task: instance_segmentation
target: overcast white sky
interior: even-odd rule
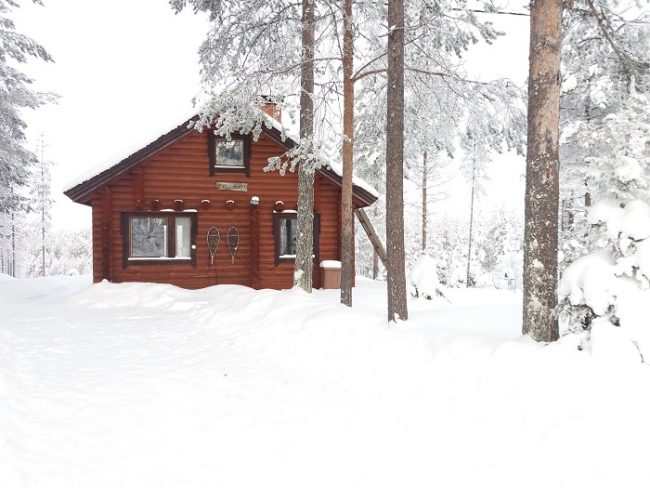
[[[76,228],[90,224],[90,213],[86,207],[71,202],[61,194],[65,184],[99,164],[128,155],[135,143],[150,141],[178,124],[192,109],[191,100],[199,91],[199,71],[197,49],[204,37],[207,27],[206,19],[189,11],[174,15],[166,0],[113,0],[109,2],[86,0],[45,0],[45,7],[39,7],[27,2],[13,14],[18,31],[30,35],[45,46],[55,58],[54,64],[30,63],[27,70],[36,80],[37,89],[58,93],[60,102],[26,114],[30,144],[34,147],[41,131],[47,142],[46,157],[57,163],[53,173],[53,191],[55,199],[52,222],[58,228]],[[493,16],[498,28],[509,33],[493,46],[477,46],[474,50],[466,68],[482,78],[509,77],[522,84],[526,76],[528,40],[528,19],[524,17]],[[506,154],[495,162],[487,190],[492,204],[517,201],[523,193],[523,159]],[[463,200],[464,185],[458,180],[454,186],[455,199]]]
[[[166,128],[175,127],[179,122],[178,115],[192,112],[191,98],[199,91],[199,71],[197,49],[207,30],[207,20],[188,11],[176,16],[165,0],[112,0],[108,2],[88,0],[45,0],[45,7],[37,7],[26,1],[14,16],[18,30],[33,37],[47,48],[55,59],[54,64],[30,63],[29,73],[35,77],[38,89],[55,92],[61,97],[58,104],[44,107],[27,114],[30,141],[33,145],[42,131],[47,141],[46,156],[57,163],[53,173],[53,191],[56,200],[53,212],[53,222],[56,227],[77,227],[90,224],[90,214],[86,207],[73,203],[61,194],[64,185],[92,167],[105,161],[113,155],[121,155],[137,141],[154,139]]]

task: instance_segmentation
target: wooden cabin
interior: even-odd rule
[[[281,289],[291,287],[294,268],[297,188],[297,173],[264,172],[269,157],[282,155],[296,142],[284,136],[276,123],[264,128],[257,141],[249,135],[232,134],[231,140],[216,137],[211,130],[200,132],[190,127],[196,116],[182,123],[142,149],[66,190],[65,194],[74,201],[92,207],[93,281],[170,283],[185,288],[199,288],[217,284],[238,284],[252,287]],[[314,188],[314,287],[320,287],[322,278],[319,263],[325,260],[340,260],[341,210],[341,176],[331,168],[323,168],[316,173]],[[353,188],[353,205],[357,210],[370,205],[378,199],[372,189],[357,181]]]

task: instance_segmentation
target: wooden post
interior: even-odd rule
[[[314,214],[320,213],[320,202],[321,192],[320,188],[322,180],[319,174],[317,172],[314,177]],[[312,273],[312,286],[317,289],[322,287],[322,283],[321,270],[320,266],[320,262],[314,262]],[[320,236],[318,236],[319,242],[319,250],[320,248]],[[341,215],[338,212],[337,215]]]
[[[260,235],[259,226],[259,217],[260,215],[259,204],[255,205],[251,204],[250,211],[250,263],[251,287],[255,289],[260,289],[259,262],[259,247],[260,249],[259,241]]]
[[[112,257],[112,193],[110,187],[106,186],[101,191],[101,265],[101,279],[112,280],[112,267],[111,263]]]
[[[341,238],[342,230],[342,220],[341,199],[337,197],[337,229],[338,233],[337,244],[337,251],[338,259],[341,260],[342,258],[342,236]]]

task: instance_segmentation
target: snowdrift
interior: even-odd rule
[[[0,484],[3,488],[34,487],[284,487],[455,487],[644,486],[650,474],[645,451],[640,447],[649,436],[650,387],[647,366],[578,350],[574,336],[547,347],[519,338],[487,337],[485,327],[492,316],[489,304],[473,306],[459,295],[453,301],[463,306],[414,301],[411,322],[389,328],[384,321],[382,287],[360,279],[355,294],[364,314],[338,305],[335,293],[323,292],[308,296],[300,292],[256,291],[237,286],[218,286],[192,292],[166,285],[101,283],[91,286],[79,281],[63,286],[54,281],[45,295],[42,283],[25,281],[0,324]],[[475,323],[473,335],[466,324],[461,335],[453,335],[444,323]],[[518,315],[511,293],[498,295]]]

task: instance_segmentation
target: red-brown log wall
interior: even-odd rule
[[[252,196],[260,197],[259,228],[259,288],[289,288],[292,283],[293,263],[275,264],[273,225],[273,207],[276,201],[283,200],[286,208],[295,209],[297,198],[297,174],[288,172],[283,177],[277,172],[264,172],[268,157],[281,155],[285,150],[282,146],[263,133],[257,142],[252,142],[250,178],[243,173],[217,173],[210,177],[206,133],[192,132],[139,164],[132,172],[120,177],[106,189],[97,191],[92,197],[93,217],[93,265],[95,282],[105,278],[115,282],[135,281],[169,283],[186,288],[199,288],[216,284],[230,284],[253,285],[251,274],[251,214],[250,201]],[[183,200],[186,209],[198,209],[196,268],[189,264],[129,264],[124,268],[121,212],[152,210],[152,201],[159,200],[162,209],[174,209],[174,200]],[[321,214],[320,246],[320,259],[339,259],[340,216],[338,212],[339,187],[324,177],[317,176],[315,186],[315,210]],[[213,266],[210,265],[206,237],[208,230],[212,225],[219,229],[221,237]],[[226,236],[230,226],[236,226],[240,235],[240,245],[232,263]],[[216,189],[216,182],[247,183],[247,192],[221,191]],[[106,205],[106,197],[110,202],[110,231],[107,235],[102,222],[102,205]],[[315,262],[314,287],[320,286],[320,270]],[[210,200],[211,206],[207,211],[201,208],[201,200]],[[231,210],[226,208],[226,200],[235,200],[235,207]],[[106,266],[102,257],[110,252],[110,265]],[[137,207],[141,196],[144,204],[143,210]],[[105,249],[109,236],[110,250]]]

